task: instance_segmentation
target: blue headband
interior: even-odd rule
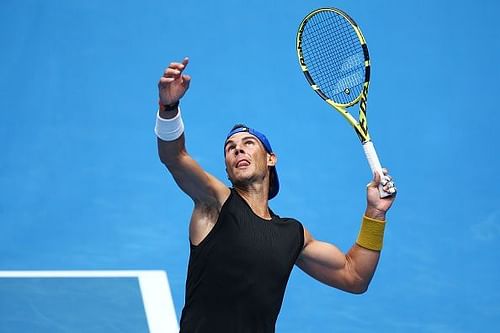
[[[235,128],[229,132],[226,138],[226,141],[232,136],[237,133],[244,132],[248,132],[248,133],[253,135],[258,138],[260,142],[261,142],[268,153],[273,153],[271,146],[268,140],[265,135],[258,131],[254,129],[244,126],[239,127]]]

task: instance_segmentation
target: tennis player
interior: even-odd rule
[[[373,180],[367,185],[367,207],[361,219],[361,227],[356,241],[347,253],[343,253],[334,245],[317,240],[296,219],[279,217],[269,208],[269,200],[278,194],[280,186],[276,167],[277,157],[265,135],[255,129],[242,125],[237,125],[230,130],[224,142],[225,167],[232,187],[228,186],[202,169],[186,150],[183,124],[179,102],[189,88],[191,77],[183,73],[189,61],[187,57],[181,62],[172,62],[164,72],[158,83],[160,104],[155,129],[158,139],[159,156],[179,186],[195,202],[189,226],[190,254],[187,278],[185,303],[180,320],[180,331],[184,333],[199,332],[205,333],[222,332],[274,332],[276,322],[282,303],[286,286],[294,264],[314,278],[332,287],[358,294],[366,291],[376,269],[382,247],[386,214],[395,199],[395,195],[381,199],[377,188],[382,178],[375,173]],[[386,176],[383,182],[385,191],[393,191],[394,184],[384,169]]]

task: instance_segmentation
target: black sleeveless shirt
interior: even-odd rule
[[[185,305],[181,314],[180,329],[181,333],[244,333],[259,333],[274,332],[276,320],[282,304],[286,285],[295,262],[302,249],[304,241],[303,227],[296,219],[282,218],[271,212],[272,220],[266,220],[256,216],[246,202],[233,188],[229,197],[223,205],[216,224],[203,241],[197,246],[191,245],[187,279]]]

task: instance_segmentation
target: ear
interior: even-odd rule
[[[277,156],[273,153],[268,153],[267,156],[267,165],[268,167],[275,166],[277,163]]]

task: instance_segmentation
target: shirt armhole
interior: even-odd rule
[[[304,228],[301,222],[297,221],[299,228],[299,243],[298,252],[296,256],[296,260],[302,251],[304,247],[304,240],[305,242],[304,235]]]
[[[214,235],[220,227],[218,226],[221,224],[220,217],[223,211],[227,205],[228,205],[234,194],[233,193],[234,191],[231,187],[231,191],[229,196],[226,200],[222,206],[218,216],[217,221],[214,226],[205,237],[198,245],[194,245],[189,238],[190,250],[193,251],[198,251],[202,248],[204,247],[205,243],[209,242],[209,239],[213,237],[213,233]]]

